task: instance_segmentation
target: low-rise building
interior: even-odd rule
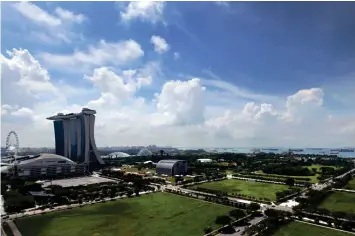
[[[65,157],[54,154],[46,153],[24,159],[16,160],[11,163],[11,165],[5,166],[8,168],[2,168],[1,172],[10,175],[16,175],[19,177],[30,177],[53,176],[73,176],[82,174],[83,176],[87,171],[87,164],[78,164],[69,159]]]
[[[186,175],[187,173],[187,161],[183,160],[162,160],[158,162],[156,168],[156,173],[158,174],[171,176],[180,175]]]

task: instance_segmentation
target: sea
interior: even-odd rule
[[[214,152],[221,153],[225,152],[236,153],[251,153],[255,152],[256,149],[260,150],[260,152],[271,153],[276,153],[281,154],[289,151],[289,148],[178,148],[182,150],[201,149],[202,149],[208,152]],[[340,152],[337,154],[331,154],[331,150],[333,150],[336,148],[299,148],[303,150],[302,151],[296,152],[293,153],[298,154],[309,154],[328,155],[332,155],[345,158],[355,158],[355,152]],[[348,148],[351,149],[355,149],[355,148]],[[271,149],[276,149],[274,150],[269,150]]]

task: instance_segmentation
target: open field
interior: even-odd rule
[[[322,227],[308,224],[295,221],[281,227],[273,236],[286,236],[284,235],[291,236],[298,236],[302,235],[307,236],[305,235],[320,236],[348,236],[353,235],[353,234]]]
[[[267,198],[271,200],[276,200],[276,196],[275,193],[281,191],[285,190],[289,188],[287,185],[273,184],[259,182],[239,180],[233,179],[229,179],[231,180],[226,180],[211,182],[204,183],[192,186],[191,185],[191,189],[198,187],[226,192],[230,195],[235,194],[241,194],[245,195],[259,199]]]
[[[271,174],[267,174],[261,171],[257,171],[253,173],[265,176],[281,178],[309,178],[311,183],[317,183],[318,181],[317,177],[319,176],[318,174],[311,176],[293,176],[283,175]]]
[[[257,171],[253,173],[257,174],[271,177],[286,178],[309,178],[311,183],[317,183],[318,181],[317,177],[321,175],[317,174],[310,176],[293,176],[283,175],[271,174],[267,174],[261,171]],[[334,169],[338,169],[342,168],[338,166],[333,166],[321,165],[315,164],[317,165],[305,166],[302,167],[308,168],[311,172],[313,167],[314,168],[317,169],[317,172],[321,172],[320,168],[323,167],[333,167]]]
[[[353,178],[353,179],[349,181],[347,185],[346,184],[345,189],[355,190],[355,178]]]
[[[319,208],[323,208],[327,209],[331,211],[338,211],[348,213],[354,213],[355,211],[355,193],[351,193],[335,191],[328,197],[319,205]]]
[[[172,236],[185,235],[203,235],[203,229],[208,226],[218,228],[214,223],[216,216],[227,214],[232,208],[176,195],[165,193],[155,193],[138,197],[92,205],[73,209],[20,219],[15,222],[23,236],[75,236],[79,235],[88,236],[119,236],[124,235],[128,236],[143,235],[147,236],[166,235]]]
[[[312,171],[312,167],[313,168],[317,169],[317,171],[321,171],[320,168],[323,167],[331,167],[335,169],[339,169],[342,167],[338,166],[332,166],[324,165],[314,164],[316,165],[307,166],[303,166],[305,167]]]

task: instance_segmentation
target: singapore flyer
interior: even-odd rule
[[[19,140],[17,135],[15,131],[10,131],[8,135],[7,134],[6,143],[6,150],[9,155],[17,155],[19,148]]]

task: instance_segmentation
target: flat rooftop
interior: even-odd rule
[[[57,180],[47,181],[43,183],[43,187],[46,187],[52,185],[59,185],[63,187],[67,187],[84,185],[88,185],[100,183],[116,182],[113,180],[101,177],[95,176],[88,176],[86,177],[81,177],[66,179],[61,179]]]

